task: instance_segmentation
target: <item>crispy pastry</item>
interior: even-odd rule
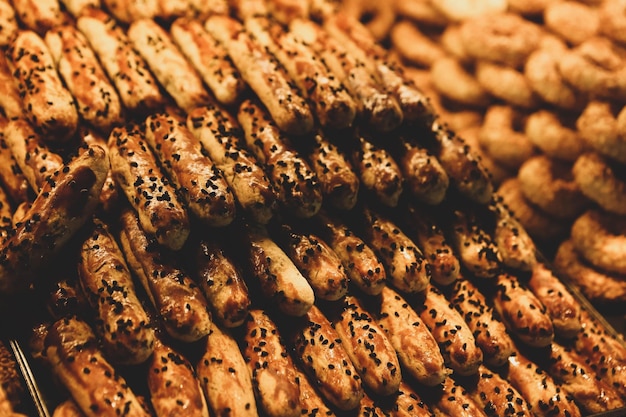
[[[300,415],[299,401],[300,397],[299,387],[297,383],[297,373],[294,362],[290,355],[287,347],[278,327],[264,310],[252,309],[243,326],[245,330],[242,343],[242,351],[250,373],[258,404],[269,417],[296,417]]]
[[[79,117],[73,96],[64,85],[57,72],[55,62],[43,38],[33,31],[29,30],[21,30],[12,41],[6,53],[7,61],[20,95],[25,116],[42,135],[45,141],[52,143],[60,143],[67,142],[76,131]]]
[[[153,154],[145,140],[144,134],[137,125],[129,125],[112,129],[108,142],[112,174],[130,203],[137,212],[143,230],[147,233],[155,236],[159,244],[174,250],[179,250],[184,244],[190,232],[189,217],[186,209],[178,199],[176,190],[169,181],[162,173]]]
[[[265,165],[267,174],[276,188],[278,199],[287,210],[299,217],[310,217],[314,215],[320,210],[323,198],[319,180],[304,158],[290,145],[288,139],[261,104],[252,100],[245,100],[239,108],[238,115],[239,122],[245,133],[245,139],[248,147],[261,163]]]
[[[254,417],[258,416],[257,406],[251,376],[241,351],[237,342],[228,331],[221,329],[218,325],[214,325],[209,335],[203,341],[203,347],[202,356],[197,363],[195,368],[204,390],[210,409],[217,416],[226,416],[233,415],[245,417]]]
[[[293,331],[290,336],[298,362],[305,372],[316,384],[322,396],[331,404],[344,411],[357,409],[364,396],[364,392],[361,379],[347,353],[342,341],[328,319],[318,307],[313,305],[294,327]]]
[[[92,216],[97,206],[108,168],[108,159],[104,150],[99,147],[93,147],[80,156],[50,175],[49,180],[45,182],[22,221],[12,230],[11,236],[0,245],[0,292],[12,293],[25,289],[34,280],[36,272],[55,256],[73,236]]]
[[[245,81],[257,95],[268,111],[277,126],[280,130],[289,134],[300,135],[311,132],[314,124],[313,114],[310,108],[287,74],[283,66],[279,64],[275,57],[259,44],[251,34],[235,19],[222,15],[213,15],[208,18],[205,23],[206,30],[222,43]]]
[[[145,138],[155,155],[184,200],[190,212],[194,214],[197,219],[212,227],[225,226],[231,223],[235,216],[235,199],[222,173],[212,160],[203,153],[201,143],[187,128],[184,120],[165,113],[154,113],[146,119]]]
[[[137,295],[131,274],[123,254],[109,228],[101,219],[95,219],[90,235],[82,242],[78,265],[78,274],[81,287],[92,309],[97,312],[98,324],[96,330],[102,341],[103,349],[109,359],[116,363],[139,364],[148,359],[154,349],[155,335],[150,318]]]
[[[179,269],[166,259],[155,240],[143,231],[137,214],[131,208],[124,208],[120,215],[120,230],[118,238],[130,269],[136,274],[155,308],[165,329],[173,338],[187,342],[197,341],[209,333],[212,325],[212,319],[208,303],[201,290],[193,280],[183,271]]]
[[[175,20],[170,27],[170,33],[173,40],[187,59],[194,67],[219,103],[226,106],[234,105],[241,97],[247,87],[241,76],[239,70],[235,67],[224,46],[206,31],[199,20],[186,17],[182,17]]]

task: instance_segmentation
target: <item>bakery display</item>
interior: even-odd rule
[[[543,24],[503,0],[461,6],[449,1],[427,0],[381,4],[370,1],[290,0],[174,1],[50,1],[50,5],[0,1],[6,25],[0,26],[7,94],[0,101],[0,155],[11,169],[1,169],[0,314],[19,314],[24,320],[0,327],[1,337],[20,341],[39,384],[28,393],[56,416],[230,416],[359,415],[363,416],[472,415],[584,416],[626,407],[626,344],[571,282],[583,270],[606,299],[608,284],[619,289],[620,238],[611,236],[621,213],[608,223],[602,212],[612,210],[599,193],[619,194],[619,144],[592,115],[607,108],[588,108],[586,130],[564,123],[549,131],[564,109],[542,110],[545,102],[573,110],[592,91],[602,102],[619,100],[618,70],[615,66],[585,84],[599,50],[612,57],[616,41],[567,38],[558,19],[581,12],[576,6],[550,9]],[[572,232],[552,261],[540,253],[552,230],[567,231]],[[26,392],[10,392],[0,404],[15,413],[30,413]],[[577,134],[596,145],[540,148],[541,135],[579,144]],[[532,55],[546,47],[562,52],[564,60],[555,62]],[[537,107],[533,139],[519,127]],[[557,66],[567,90],[547,81]],[[592,172],[611,172],[601,188]]]

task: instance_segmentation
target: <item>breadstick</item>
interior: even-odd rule
[[[24,117],[24,111],[22,105],[22,101],[18,87],[14,82],[14,79],[8,64],[5,54],[1,54],[0,57],[0,107],[7,119],[11,119],[15,118]],[[0,19],[1,17],[3,1],[0,1]]]
[[[165,113],[154,113],[146,119],[145,136],[146,140],[182,197],[190,211],[198,219],[211,227],[225,226],[231,223],[235,216],[235,199],[222,173],[209,157],[203,154],[201,143],[187,128],[184,120]]]
[[[6,139],[6,134],[9,121],[0,116],[0,182],[13,201],[17,204],[22,202],[31,200],[31,194],[32,190],[29,183],[13,155]]]
[[[28,29],[38,33],[41,37],[50,29],[68,23],[68,17],[62,9],[59,0],[12,0],[13,7],[16,15],[21,23]]]
[[[396,158],[401,169],[407,191],[419,201],[423,202],[430,205],[436,205],[442,202],[446,195],[449,186],[450,180],[447,173],[437,158],[426,149],[413,143],[405,139],[401,139],[400,151],[400,155]]]
[[[15,10],[9,0],[0,0],[0,46],[3,48],[9,45],[13,37],[15,37],[19,29]]]
[[[294,86],[292,81],[285,71],[283,67],[279,65],[275,57],[266,51],[242,25],[234,19],[227,16],[215,15],[209,17],[205,23],[205,29],[224,45],[243,78],[263,103],[274,121],[280,130],[289,134],[300,135],[308,133],[312,130],[314,122],[313,115],[309,106]]]

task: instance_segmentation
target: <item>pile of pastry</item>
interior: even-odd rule
[[[394,416],[447,415],[586,415],[626,406],[626,347],[597,314],[562,282],[538,253],[535,244],[483,162],[426,93],[348,2],[267,0],[221,2],[77,0],[54,1],[0,1],[3,24],[0,169],[1,203],[0,288],[4,309],[26,313],[29,328],[17,331],[29,357],[48,376],[42,386],[55,415],[91,416],[326,415]],[[0,404],[20,413],[28,401],[4,394]]]

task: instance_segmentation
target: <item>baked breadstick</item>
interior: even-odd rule
[[[98,9],[102,8],[101,0],[60,0],[60,2],[69,13],[76,19],[81,15],[87,10],[92,8],[94,9]]]
[[[395,350],[384,331],[379,327],[374,318],[363,306],[360,300],[352,295],[347,295],[341,302],[342,307],[340,315],[336,318],[330,319],[345,348],[347,353],[366,387],[373,392],[379,395],[386,396],[398,392],[402,379],[402,375],[399,361]]]
[[[149,417],[150,413],[146,411],[138,398],[124,378],[120,375],[98,348],[96,336],[87,323],[75,317],[61,319],[53,323],[47,330],[41,356],[54,374],[67,390],[86,417],[116,417],[122,415],[129,417]]]
[[[480,204],[486,204],[491,200],[493,192],[493,185],[487,172],[471,149],[464,140],[457,136],[443,124],[439,122],[435,122],[432,126],[434,141],[431,151],[439,161],[446,171],[452,184],[458,189],[461,194]]]
[[[364,137],[359,135],[355,140],[354,148],[351,152],[351,158],[352,164],[359,176],[361,187],[367,190],[376,198],[388,207],[396,207],[403,191],[403,176],[400,168],[392,156],[387,150],[376,145]]]
[[[370,295],[374,295],[379,294],[382,289],[386,284],[387,278],[386,272],[384,267],[372,248],[361,238],[353,233],[351,229],[337,219],[334,219],[325,214],[320,213],[315,217],[317,226],[321,229],[320,233],[340,259],[345,269],[350,282],[357,286],[363,292]]]
[[[44,183],[26,215],[0,247],[0,293],[14,293],[27,288],[32,282],[40,268],[46,265],[83,226],[91,217],[96,209],[109,166],[107,155],[102,148],[94,146],[80,156],[50,175],[49,180]]]
[[[347,50],[345,46],[329,35],[317,24],[309,20],[295,19],[289,25],[290,31],[307,44],[311,45],[315,52],[320,55],[332,72],[347,88],[351,96],[357,100],[357,114],[367,125],[381,132],[388,132],[399,126],[403,119],[402,111],[398,102],[394,96],[386,91],[368,70],[365,64]]]
[[[546,308],[551,318],[556,334],[565,338],[571,338],[577,335],[581,329],[581,323],[580,316],[582,307],[578,301],[557,276],[544,263],[537,263],[533,269],[528,282],[529,287]]]
[[[219,103],[226,106],[234,105],[241,98],[246,86],[239,71],[234,65],[224,46],[205,30],[202,24],[199,20],[185,17],[181,17],[173,22],[170,28],[170,33],[173,40],[187,59],[194,67]]]
[[[435,112],[426,95],[405,75],[401,64],[391,59],[388,51],[377,42],[370,30],[358,20],[339,11],[323,21],[323,26],[326,31],[369,67],[386,90],[392,92],[399,103],[403,116],[403,121],[421,124],[428,126],[435,119]]]
[[[24,117],[24,111],[22,105],[22,99],[17,85],[15,84],[14,79],[8,64],[5,54],[0,54],[0,107],[5,117],[9,119]],[[0,17],[1,19],[2,7],[3,2],[0,0]],[[0,31],[2,30],[2,26],[0,26]]]
[[[198,246],[195,252],[195,268],[197,275],[197,280],[212,308],[215,320],[228,329],[240,326],[246,317],[251,305],[250,295],[241,270],[231,257],[215,239],[203,238],[198,242]]]
[[[359,177],[346,157],[321,131],[314,134],[310,144],[306,144],[302,152],[320,181],[323,197],[331,206],[341,210],[349,210],[353,208],[357,202],[360,185]]]
[[[137,364],[144,362],[153,352],[155,340],[155,333],[150,319],[137,295],[130,271],[127,265],[122,252],[106,224],[99,219],[95,219],[91,233],[83,242],[81,246],[78,267],[78,274],[81,287],[92,309],[96,310],[99,326],[97,330],[103,343],[103,349],[109,358],[116,363]]]
[[[384,415],[388,415],[392,417],[431,417],[435,414],[415,390],[408,382],[402,379],[398,391],[390,396],[385,398],[381,401],[379,406],[383,411]]]
[[[279,60],[310,104],[318,122],[324,128],[339,129],[349,127],[353,124],[357,110],[356,102],[348,92],[345,86],[332,74],[321,58],[317,56],[309,46],[298,38],[294,33],[284,31],[279,23],[274,20],[264,16],[248,18],[244,23],[246,28],[260,44],[266,48]]]
[[[389,340],[395,349],[403,369],[420,383],[429,386],[436,386],[445,380],[450,371],[445,365],[445,362],[436,340],[418,314],[401,295],[389,287],[384,287],[379,296],[379,310],[373,313],[377,319],[378,323],[385,331]]]
[[[47,32],[44,38],[59,74],[63,80],[65,85],[74,97],[77,109],[82,119],[104,132],[108,133],[113,126],[121,124],[123,120],[121,103],[117,92],[109,80],[83,34],[73,25],[56,26]]]
[[[4,48],[4,47],[8,46],[12,39],[16,36],[19,29],[16,13],[14,8],[9,0],[0,0],[0,47]]]
[[[206,30],[222,43],[246,82],[264,104],[275,123],[280,130],[289,134],[300,135],[311,132],[314,122],[313,115],[309,106],[296,88],[284,69],[271,54],[262,47],[244,28],[237,20],[223,15],[209,16],[205,23]]]
[[[421,250],[394,222],[368,208],[364,208],[364,235],[370,246],[374,249],[385,266],[387,273],[388,282],[402,292],[411,293],[417,293],[425,290],[430,282],[431,272],[431,266]]]
[[[328,406],[319,392],[313,385],[305,373],[297,367],[296,369],[297,374],[296,381],[300,390],[299,406],[301,411],[301,415],[316,415],[330,417],[336,417],[335,412]]]
[[[297,359],[302,368],[316,385],[323,397],[331,404],[340,410],[346,411],[356,409],[359,405],[364,396],[364,392],[360,377],[351,361],[339,336],[327,318],[317,306],[313,305],[294,327],[291,337]]]
[[[190,232],[189,217],[186,209],[178,200],[176,191],[165,176],[161,172],[155,157],[146,143],[143,133],[137,125],[126,125],[128,126],[114,128],[109,136],[108,143],[112,174],[129,201],[138,214],[143,230],[150,235],[154,235],[160,244],[174,250],[179,250],[185,242]]]
[[[238,115],[239,122],[245,133],[245,139],[249,148],[261,163],[265,165],[267,173],[276,189],[280,203],[291,213],[299,217],[307,218],[313,216],[320,210],[323,198],[320,187],[319,180],[304,158],[290,146],[287,138],[272,120],[269,113],[258,102],[251,100],[245,100],[239,108]]]
[[[231,223],[235,216],[235,199],[222,173],[209,157],[202,153],[202,144],[187,128],[184,120],[164,113],[154,113],[145,120],[145,138],[175,186],[190,211],[198,219],[211,227],[225,226]]]
[[[521,223],[509,209],[503,204],[497,202],[489,208],[494,212],[495,220],[495,227],[493,233],[495,243],[501,256],[503,265],[523,271],[531,271],[537,265],[537,249],[533,240]]]
[[[244,324],[245,331],[242,344],[242,352],[249,370],[257,397],[258,404],[268,417],[296,417],[300,415],[299,401],[300,397],[296,367],[278,327],[265,311],[257,309],[252,309]]]
[[[407,191],[419,201],[431,205],[436,205],[442,202],[446,195],[449,186],[450,180],[447,173],[437,158],[426,149],[411,142],[405,139],[401,139],[400,150],[400,155],[396,158],[401,169]]]
[[[509,357],[508,364],[504,377],[509,381],[526,400],[535,416],[545,417],[557,415],[559,416],[578,417],[582,416],[580,410],[572,398],[554,380],[548,373],[526,357],[517,351],[516,354]]]
[[[465,376],[475,374],[483,361],[483,352],[477,344],[473,333],[462,316],[439,290],[434,285],[429,285],[425,291],[415,297],[416,306],[414,308],[429,329],[439,346],[447,365],[454,371],[455,375]]]
[[[245,146],[242,132],[235,118],[225,110],[215,106],[197,107],[188,114],[187,123],[188,129],[196,136],[211,159],[222,172],[242,210],[255,221],[262,224],[268,223],[274,213],[277,203],[275,191],[263,168],[257,160]]]
[[[450,240],[452,246],[458,255],[463,266],[475,276],[481,278],[495,278],[502,268],[502,259],[497,247],[490,236],[479,221],[478,214],[469,210],[463,211],[459,209],[453,209],[446,221],[448,223],[446,233]]]
[[[217,416],[227,416],[258,417],[258,412],[251,376],[240,348],[237,342],[229,332],[221,329],[218,325],[214,325],[209,335],[204,339],[202,356],[196,365],[196,372],[204,389],[210,409]]]
[[[497,276],[497,291],[493,298],[494,309],[496,310],[509,331],[520,339],[525,344],[535,347],[546,347],[554,340],[554,326],[545,306],[530,290],[519,281],[517,277],[507,273],[502,273]]]
[[[27,28],[38,33],[39,35],[44,36],[46,32],[54,27],[68,23],[68,17],[62,9],[59,0],[12,0],[13,7],[16,15],[21,23]]]
[[[341,260],[329,245],[318,236],[312,233],[306,233],[297,231],[289,225],[281,225],[277,233],[282,248],[310,284],[317,298],[329,301],[336,301],[345,296],[348,290],[348,277]]]
[[[210,331],[212,324],[212,319],[209,305],[201,290],[194,281],[181,270],[168,261],[159,249],[154,239],[149,237],[141,228],[140,221],[135,212],[129,208],[124,208],[120,215],[120,230],[118,238],[130,269],[136,274],[155,308],[168,334],[176,339],[188,342],[194,342],[206,336]]]
[[[410,205],[406,208],[406,224],[411,233],[416,244],[422,251],[431,266],[431,278],[432,282],[444,286],[454,283],[459,276],[461,267],[459,259],[448,242],[443,229],[438,225],[429,209],[416,204]]]
[[[169,416],[182,415],[192,417],[210,417],[209,411],[202,386],[190,361],[179,351],[157,339],[154,347],[154,351],[147,364],[147,380],[150,402],[157,416]]]
[[[515,350],[515,345],[504,324],[495,317],[492,305],[488,303],[486,298],[472,282],[464,277],[460,277],[454,284],[449,295],[450,302],[460,312],[475,338],[477,346],[482,350],[484,362],[489,365],[497,367],[504,365]]]
[[[45,42],[38,34],[30,30],[21,30],[12,41],[6,52],[7,61],[22,100],[22,106],[25,116],[42,135],[44,140],[51,143],[60,143],[67,142],[76,131],[78,124],[78,115],[73,96],[63,84],[57,72],[55,63]]]
[[[64,163],[63,158],[57,153],[52,151],[43,141],[42,136],[35,132],[34,128],[26,119],[15,119],[9,121],[6,127],[5,140],[20,170],[34,191],[38,192],[44,184],[49,176],[59,169]]]
[[[155,18],[160,14],[161,4],[160,0],[128,0],[124,1],[108,0],[101,0],[103,5],[116,19],[125,24],[130,24],[136,20],[147,18]]]
[[[130,24],[127,34],[136,49],[141,55],[160,84],[170,95],[178,106],[186,112],[198,106],[206,104],[209,100],[209,96],[199,75],[181,52],[165,30],[155,21],[149,18],[135,20]]]
[[[88,8],[76,21],[76,26],[86,37],[91,47],[98,57],[105,71],[113,83],[126,110],[131,113],[137,115],[157,108],[163,105],[165,101],[159,86],[143,58],[134,49],[123,28],[109,15],[101,9]]]
[[[291,316],[302,316],[311,308],[315,300],[314,292],[311,286],[286,254],[271,238],[264,227],[259,225],[247,226],[242,233],[246,235],[242,239],[246,246],[250,271],[258,281],[263,294],[268,301],[275,303],[280,311]]]
[[[13,201],[17,204],[22,202],[31,200],[30,192],[32,191],[29,183],[13,155],[6,139],[7,129],[9,122],[7,119],[0,117],[0,182]]]
[[[435,415],[462,417],[487,417],[486,413],[483,409],[469,394],[460,384],[448,375],[443,382],[425,396],[428,400],[428,402]]]

